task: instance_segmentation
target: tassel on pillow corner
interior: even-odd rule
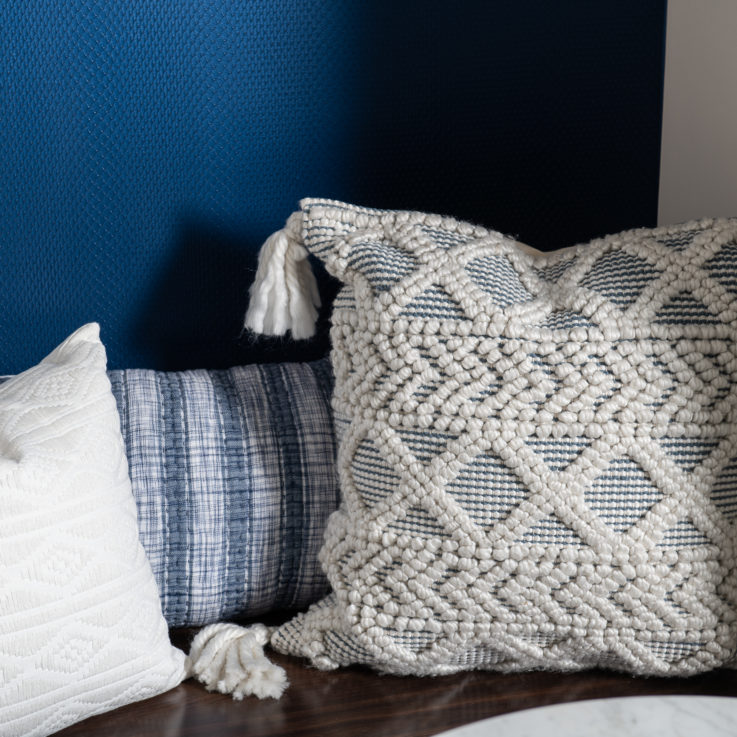
[[[257,272],[251,288],[249,305],[244,321],[244,328],[258,334],[281,336],[290,331],[294,340],[308,339],[314,335],[320,301],[318,286],[308,260],[308,252],[301,243],[300,220],[298,212],[287,223],[284,229],[277,231],[267,239],[259,253]]]

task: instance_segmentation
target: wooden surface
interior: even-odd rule
[[[308,668],[302,661],[270,653],[273,660],[286,668],[291,685],[280,700],[248,698],[238,702],[225,695],[207,693],[201,685],[191,680],[158,697],[92,718],[59,732],[57,737],[88,737],[94,734],[115,737],[425,737],[450,728],[506,712],[555,703],[593,698],[656,694],[703,694],[737,696],[737,671],[719,671],[687,679],[639,679],[614,673],[590,672],[575,674],[532,673],[509,675],[479,672],[432,678],[406,678],[380,676],[368,670],[353,668],[327,673]]]

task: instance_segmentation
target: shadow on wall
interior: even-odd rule
[[[335,198],[366,206],[438,212],[477,222],[547,250],[629,227],[655,225],[658,187],[665,0],[467,2],[375,0],[181,3],[122,3],[111,0],[27,0],[23,3],[0,3],[0,78],[0,139],[5,143],[0,161],[0,280],[0,373],[23,370],[85,321],[99,321],[112,368],[213,368],[264,360],[312,359],[328,351],[326,324],[315,341],[254,340],[240,333],[259,245],[307,197]],[[337,288],[319,271],[325,305]]]
[[[338,285],[317,268],[324,306],[317,339],[297,343],[289,339],[264,339],[242,334],[241,326],[265,228],[277,229],[302,196],[332,197],[367,206],[424,210],[457,216],[512,235],[546,251],[630,227],[655,225],[660,141],[664,2],[629,0],[591,4],[523,0],[517,3],[470,2],[465,12],[438,0],[427,0],[419,13],[417,4],[375,0],[370,3],[345,3],[306,17],[324,35],[303,51],[310,66],[298,54],[282,59],[276,89],[266,83],[270,76],[260,69],[258,93],[250,90],[249,116],[228,131],[232,149],[218,186],[244,204],[238,226],[223,218],[212,223],[190,219],[181,225],[136,322],[130,341],[160,369],[219,367],[259,361],[312,360],[328,353],[327,315]],[[269,106],[278,89],[285,93],[278,113]],[[318,17],[330,18],[327,27],[317,24]]]
[[[134,321],[134,331],[129,337],[130,343],[140,353],[152,356],[159,370],[181,370],[195,368],[215,369],[257,362],[300,361],[315,360],[327,354],[329,347],[329,308],[324,307],[319,318],[316,337],[308,341],[293,341],[290,337],[268,338],[244,332],[242,325],[248,302],[248,290],[256,271],[259,243],[245,249],[242,235],[235,236],[202,222],[184,221],[159,278],[154,281],[151,295]],[[315,273],[325,302],[329,305],[339,285],[314,263]]]
[[[353,163],[357,176],[351,184],[363,205],[437,212],[462,218],[512,235],[542,250],[558,248],[631,227],[654,226],[657,207],[663,67],[665,2],[622,1],[589,3],[522,0],[514,3],[474,2],[458,5],[437,0],[425,0],[420,11],[416,3],[375,0],[361,10],[364,64],[357,73],[360,91],[354,100],[360,109]]]

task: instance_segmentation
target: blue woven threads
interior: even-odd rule
[[[260,367],[265,393],[270,399],[274,416],[274,424],[280,435],[281,462],[283,470],[282,480],[284,492],[282,508],[282,529],[284,534],[293,544],[284,548],[278,575],[277,598],[283,601],[288,601],[298,575],[298,563],[296,551],[300,549],[302,530],[302,511],[306,505],[302,495],[301,481],[302,477],[300,441],[292,412],[288,388],[279,368],[264,365]]]
[[[291,364],[238,367],[225,371],[158,372],[142,370],[110,371],[111,384],[118,404],[134,495],[138,506],[140,535],[159,586],[164,615],[171,626],[199,625],[221,619],[256,616],[270,610],[302,608],[326,593],[328,583],[316,559],[328,517],[338,506],[335,466],[335,440],[329,401],[333,378],[326,360],[313,364]]]
[[[191,504],[186,473],[186,466],[181,439],[185,436],[186,426],[183,421],[180,380],[177,374],[161,373],[158,377],[161,405],[164,459],[171,460],[163,465],[163,484],[161,491],[165,509],[163,537],[166,542],[165,554],[167,562],[163,589],[166,593],[165,616],[178,623],[187,621],[189,612],[191,591],[189,580],[191,569],[188,540],[193,531],[188,522],[187,510]],[[129,462],[133,468],[136,462],[130,457]]]
[[[225,532],[222,552],[225,559],[226,579],[220,584],[223,589],[223,617],[230,618],[237,616],[243,608],[244,581],[253,579],[253,572],[248,569],[249,558],[248,551],[252,539],[251,528],[253,497],[247,493],[251,481],[246,455],[243,451],[243,441],[245,430],[239,398],[230,373],[226,371],[213,371],[211,375],[212,385],[218,411],[211,420],[215,423],[220,423],[222,444],[219,462],[223,478],[224,526]]]

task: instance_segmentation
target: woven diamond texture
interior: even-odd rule
[[[497,233],[438,216],[361,209],[339,203],[308,200],[288,226],[344,285],[334,308],[332,334],[342,504],[329,523],[322,559],[334,590],[329,597],[275,633],[277,648],[306,656],[323,669],[358,661],[394,673],[437,674],[475,668],[568,670],[599,666],[645,674],[690,674],[730,663],[737,646],[734,525],[737,514],[736,331],[737,321],[737,220],[701,221],[670,228],[631,231],[551,254],[536,253]]]
[[[0,737],[42,737],[89,716],[155,695],[176,686],[184,676],[184,654],[171,646],[159,602],[155,581],[137,534],[136,515],[115,402],[105,370],[105,353],[96,324],[81,328],[38,365],[0,386],[0,676]]]

